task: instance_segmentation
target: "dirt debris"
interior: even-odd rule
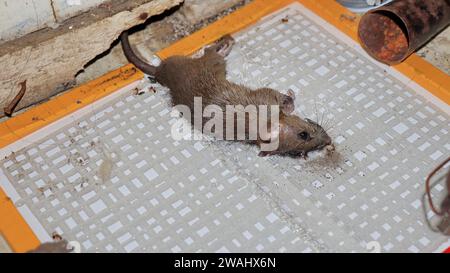
[[[339,20],[342,21],[347,21],[354,22],[357,18],[357,16],[345,14],[341,14],[339,17]]]

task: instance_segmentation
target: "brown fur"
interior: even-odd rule
[[[294,109],[294,98],[269,88],[264,88],[253,90],[245,86],[229,82],[226,78],[226,66],[224,55],[228,54],[234,41],[230,36],[226,36],[215,45],[205,50],[205,55],[197,59],[181,56],[174,56],[163,61],[159,67],[153,67],[139,59],[132,51],[125,31],[121,38],[125,54],[129,60],[146,73],[154,76],[155,80],[170,89],[173,105],[187,105],[192,111],[194,107],[194,97],[202,97],[203,107],[210,105],[217,105],[224,111],[226,105],[240,105],[244,106],[253,105],[280,105],[280,113],[279,150],[268,153],[262,153],[262,155],[281,154],[296,156],[306,156],[309,151],[320,149],[331,144],[331,139],[322,127],[313,122],[299,118],[291,113]],[[306,133],[308,137],[300,138],[300,133]],[[261,144],[260,138],[255,144]]]

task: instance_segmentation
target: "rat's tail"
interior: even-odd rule
[[[147,63],[138,57],[134,52],[129,42],[128,36],[128,32],[124,31],[121,35],[120,37],[123,50],[126,57],[128,61],[135,65],[135,66],[146,74],[153,76],[155,75],[156,71],[157,68]]]

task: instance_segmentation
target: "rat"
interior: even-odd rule
[[[228,81],[226,77],[226,63],[225,58],[230,53],[235,41],[230,35],[226,35],[213,45],[206,48],[203,56],[198,58],[182,56],[173,56],[161,61],[160,66],[154,66],[140,59],[133,50],[128,39],[128,32],[124,31],[120,37],[124,53],[127,59],[139,69],[170,90],[170,94],[173,105],[187,105],[193,113],[194,105],[194,97],[202,97],[202,107],[209,105],[217,105],[225,112],[226,105],[258,106],[263,105],[279,105],[279,121],[273,132],[270,126],[269,138],[278,138],[278,148],[270,151],[260,151],[259,156],[277,155],[307,158],[309,152],[324,149],[328,151],[334,151],[334,146],[331,138],[319,124],[309,119],[303,119],[293,114],[295,95],[293,91],[289,90],[286,95],[271,88],[261,88],[253,90],[245,86]],[[247,142],[261,147],[265,139],[258,133],[256,140]]]

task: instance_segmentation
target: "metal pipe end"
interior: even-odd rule
[[[362,46],[368,53],[370,55],[379,61],[389,65],[399,64],[411,54],[409,42],[409,37],[406,25],[396,14],[385,10],[375,10],[365,14],[360,21],[358,31],[358,35]]]

